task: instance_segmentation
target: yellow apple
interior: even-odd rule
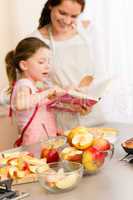
[[[83,156],[82,163],[86,171],[90,173],[94,173],[97,172],[98,169],[103,165],[106,155],[104,152],[101,152],[94,148],[94,147],[90,147],[84,151]]]

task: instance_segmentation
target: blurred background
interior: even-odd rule
[[[103,108],[106,121],[113,121],[123,123],[133,123],[133,59],[133,25],[132,21],[133,15],[133,2],[130,0],[99,0],[101,1],[93,0],[86,0],[86,5],[85,12],[81,15],[80,19],[88,20],[88,19],[94,23],[102,33],[102,40],[105,52],[105,56],[106,72],[108,78],[115,77],[115,79],[110,92],[105,98],[104,108]],[[0,22],[1,26],[0,33],[0,43],[1,47],[0,54],[0,89],[2,89],[8,85],[5,71],[4,58],[7,52],[13,48],[14,48],[18,41],[23,38],[37,28],[39,16],[42,8],[46,0],[0,0]],[[5,120],[1,116],[0,120]]]

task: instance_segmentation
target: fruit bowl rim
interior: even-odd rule
[[[67,139],[66,136],[62,136],[64,135],[60,136],[56,136],[47,138],[49,139],[43,140],[42,138],[41,143],[41,145],[45,145],[46,143],[46,145],[51,141],[57,140],[57,141],[61,139],[63,140],[63,144],[60,146],[56,148],[61,148],[62,147],[67,143]]]
[[[55,162],[47,163],[49,167],[52,165],[61,164],[65,163],[68,164],[69,163],[79,166],[79,168],[71,171],[66,172],[65,170],[64,174],[66,175],[69,175],[75,173],[76,172],[80,173],[80,176],[82,176],[84,172],[84,168],[82,164],[83,163],[76,162],[65,160],[60,160],[62,161]],[[37,174],[42,176],[43,174],[43,176],[48,175],[52,175],[50,171],[48,170],[49,171],[44,171],[40,172],[38,171],[39,169],[40,168],[44,166],[43,164],[42,164],[38,166],[36,170]],[[61,167],[59,169],[63,168],[65,167]],[[53,168],[48,168],[51,169]]]

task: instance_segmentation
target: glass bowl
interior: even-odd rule
[[[65,147],[60,153],[60,156],[62,160],[65,160],[77,162],[82,164],[84,169],[84,175],[88,175],[95,174],[101,170],[101,169],[107,165],[107,164],[111,159],[114,153],[114,145],[112,144],[110,144],[110,149],[106,150],[98,150],[92,146],[84,150],[77,150],[76,148],[69,146]]]
[[[66,161],[59,161],[61,162],[57,162],[49,163],[49,169],[46,171],[43,166],[39,166],[36,171],[37,171],[38,179],[41,186],[47,190],[51,192],[63,192],[71,190],[78,185],[80,181],[83,174],[83,168],[82,164],[74,162]]]
[[[107,164],[109,164],[109,162],[113,156],[114,152],[114,146],[115,145],[111,144],[111,148],[108,150],[103,150],[105,151],[99,150],[95,150],[97,149],[90,148],[90,151],[87,151],[83,153],[82,162],[84,169],[84,175],[90,175],[98,173],[99,171],[105,167],[106,167]]]
[[[42,140],[41,142],[41,146],[44,147],[53,148],[58,149],[62,148],[66,145],[67,139],[65,136],[58,136],[54,137],[50,137],[50,138],[46,140]]]

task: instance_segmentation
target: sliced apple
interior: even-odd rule
[[[40,165],[45,163],[45,159],[40,159],[32,157],[29,158],[29,155],[28,157],[24,157],[24,160],[30,164],[31,165]]]
[[[83,150],[89,147],[89,145],[90,147],[92,143],[94,138],[92,134],[90,133],[82,134],[84,133],[80,134],[76,134],[72,139],[72,145],[78,149]]]
[[[8,176],[13,179],[14,179],[17,171],[18,170],[16,166],[10,166],[8,169]]]
[[[19,158],[15,157],[13,157],[9,159],[8,158],[7,163],[8,165],[17,166],[17,159]]]
[[[28,162],[23,159],[23,157],[19,157],[17,161],[17,165],[18,169],[23,171],[28,170],[29,170],[29,166]]]
[[[15,157],[19,157],[20,156],[29,154],[29,152],[25,151],[16,151],[14,152],[10,151],[6,151],[8,152],[3,152],[2,155],[4,158],[10,159]]]
[[[40,166],[37,168],[37,171],[39,174],[45,172],[49,173],[49,170],[51,170],[48,165],[49,164],[45,164]]]
[[[83,150],[90,146],[92,143],[94,136],[89,130],[87,127],[75,127],[77,128],[73,128],[69,133],[67,139],[68,137],[68,142],[70,145],[75,147],[80,150]]]
[[[19,170],[17,169],[14,173],[16,178],[21,178],[25,177],[26,174],[25,171]]]
[[[84,153],[80,150],[78,150],[74,147],[67,147],[63,149],[61,153],[61,158],[65,160],[74,161],[80,162],[82,159],[82,153]]]
[[[75,186],[76,183],[78,178],[79,177],[77,173],[72,174],[68,175],[61,179],[56,181],[55,184],[57,188],[61,189],[65,189]]]
[[[29,168],[30,172],[35,173],[36,173],[36,171],[38,167],[39,166],[34,166],[30,165]]]
[[[57,173],[57,177],[60,179],[65,177],[64,169],[62,168],[60,168]]]

